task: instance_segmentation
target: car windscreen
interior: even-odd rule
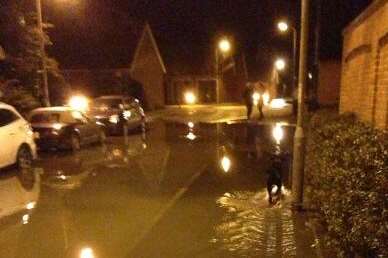
[[[55,113],[43,112],[45,113],[41,113],[33,114],[31,117],[30,122],[33,123],[59,123],[60,121],[60,113]]]
[[[95,99],[91,104],[93,107],[98,108],[112,108],[116,109],[120,108],[123,103],[122,100],[123,99],[117,98],[113,99]]]

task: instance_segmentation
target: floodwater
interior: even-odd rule
[[[110,137],[104,146],[89,146],[75,154],[50,152],[42,153],[34,171],[33,184],[25,184],[23,179],[13,170],[2,171],[0,182],[0,257],[8,258],[31,257],[37,258],[76,257],[86,258],[105,257],[315,257],[314,251],[310,246],[314,241],[311,233],[305,226],[303,216],[293,214],[289,208],[290,170],[293,127],[282,126],[281,140],[276,141],[273,136],[273,125],[248,124],[244,122],[231,124],[174,123],[158,121],[151,124],[147,133],[131,135],[126,143],[123,137]],[[271,164],[271,158],[274,154],[282,156],[283,196],[277,204],[269,205],[266,189],[267,171]]]

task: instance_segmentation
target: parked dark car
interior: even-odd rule
[[[131,130],[143,127],[145,126],[145,113],[138,100],[132,97],[128,96],[114,95],[109,96],[104,96],[94,99],[90,104],[90,109],[88,115],[106,126],[108,132],[112,134],[119,134],[123,133],[124,124],[127,125],[128,129]]]
[[[89,118],[81,112],[67,107],[50,107],[48,108],[39,108],[32,111],[30,117],[31,126],[36,134],[36,142],[40,150],[41,149],[50,149],[54,148],[59,149],[70,149],[75,151],[81,148],[81,146],[92,143],[100,142],[101,143],[105,141],[105,130],[104,125],[100,124],[99,122]]]

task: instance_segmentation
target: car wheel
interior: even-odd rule
[[[72,146],[70,146],[72,151],[76,151],[80,150],[81,146],[80,139],[78,135],[74,134],[71,136],[71,140],[70,145]]]
[[[17,165],[19,170],[27,169],[31,169],[32,168],[32,164],[33,158],[31,152],[27,147],[23,146],[19,149],[17,156]]]
[[[106,140],[106,134],[104,130],[102,129],[101,128],[99,135],[99,142],[102,144],[104,144]]]
[[[17,159],[18,177],[22,186],[26,189],[28,190],[32,189],[33,186],[35,182],[35,176],[33,170],[33,157],[31,152],[29,148],[25,146],[22,146],[19,150],[17,155]]]

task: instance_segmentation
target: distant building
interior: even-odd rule
[[[159,108],[164,106],[166,102],[166,97],[165,80],[167,72],[157,44],[150,27],[149,24],[146,24],[137,46],[130,68],[130,73],[132,77],[143,85],[149,109]]]
[[[73,90],[86,94],[93,97],[105,94],[119,94],[123,89],[117,74],[123,74],[127,81],[132,80],[138,82],[142,86],[144,98],[144,103],[147,109],[154,109],[163,107],[164,105],[184,103],[184,92],[191,91],[197,96],[197,103],[216,103],[216,80],[214,71],[214,61],[210,54],[202,58],[197,58],[196,62],[185,58],[177,47],[164,44],[159,45],[149,24],[146,23],[141,32],[136,35],[136,44],[125,68],[125,64],[118,68],[104,69],[70,69],[64,70],[64,75],[67,81],[71,86]],[[242,58],[237,56],[230,62],[225,62],[221,65],[223,70],[222,74],[223,78],[220,90],[221,102],[238,102],[242,100],[242,93],[245,86],[246,76],[244,73],[244,64]],[[171,49],[160,49],[160,46],[171,47]]]
[[[342,65],[341,87],[340,100],[340,112],[353,112],[359,116],[362,120],[367,121],[379,128],[388,130],[388,0],[376,0],[344,30],[344,41]]]

